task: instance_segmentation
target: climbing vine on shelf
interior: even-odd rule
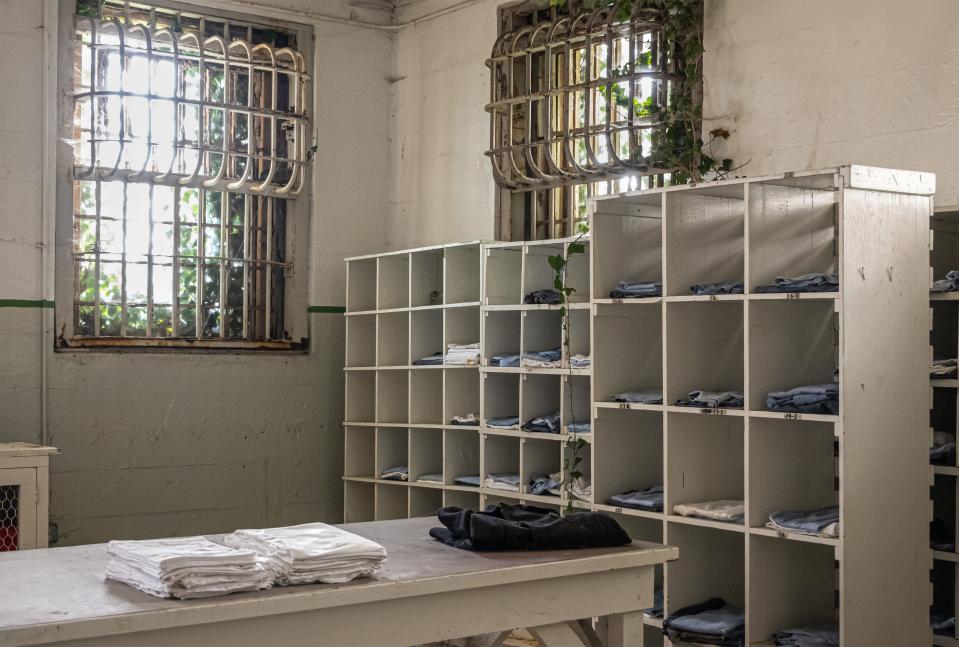
[[[560,312],[562,335],[562,350],[567,363],[568,378],[570,382],[568,391],[569,399],[570,423],[576,423],[573,411],[573,367],[569,360],[571,356],[570,309],[570,297],[576,290],[568,285],[568,266],[570,257],[585,253],[585,246],[581,241],[589,232],[589,225],[584,222],[578,224],[578,235],[567,247],[565,256],[562,252],[548,257],[548,262],[554,273],[554,287],[560,295]],[[567,451],[563,461],[563,477],[562,488],[567,497],[567,511],[572,511],[574,498],[573,491],[575,483],[584,475],[581,469],[582,451],[588,443],[576,433],[572,433],[566,444]]]

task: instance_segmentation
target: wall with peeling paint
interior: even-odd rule
[[[51,520],[59,528],[60,545],[101,541],[114,537],[142,537],[227,531],[231,529],[319,520],[342,520],[342,315],[311,314],[311,353],[298,355],[59,353],[51,355],[48,374],[49,430],[51,442],[63,451],[51,460]],[[314,178],[314,207],[309,264],[298,269],[312,274],[310,305],[343,305],[343,256],[379,251],[386,246],[384,222],[388,199],[389,146],[389,86],[393,46],[392,33],[317,20],[314,25],[316,72],[315,128],[319,147]],[[0,154],[0,299],[39,300],[42,228],[41,184],[43,93],[43,2],[36,0],[0,0]],[[42,309],[0,307],[0,441],[40,441],[41,343],[52,343],[52,335],[40,336]],[[309,23],[307,12],[320,4],[310,0],[214,0],[206,4],[236,8],[258,3],[296,11]],[[346,1],[322,3],[323,13],[347,17],[352,13]]]

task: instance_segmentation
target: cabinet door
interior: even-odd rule
[[[37,547],[37,478],[35,469],[25,468],[15,468],[11,469],[0,469],[0,551],[21,550]]]

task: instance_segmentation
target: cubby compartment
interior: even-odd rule
[[[554,289],[554,282],[555,272],[549,261],[549,256],[565,256],[565,245],[561,243],[538,243],[526,245],[523,256],[523,286],[522,291],[523,297],[535,291],[550,289]]]
[[[559,311],[523,311],[522,318],[523,335],[521,349],[523,353],[546,351],[561,348],[562,344],[562,320]]]
[[[410,361],[415,362],[432,356],[437,353],[445,353],[443,330],[443,310],[425,310],[410,312],[411,327],[410,332]],[[388,317],[392,315],[380,315]]]
[[[583,475],[573,480],[572,495],[573,500],[588,504],[594,503],[592,484],[593,448],[591,444],[582,439],[572,440],[561,444],[561,462],[560,469],[564,478],[566,474],[578,471]],[[563,491],[563,496],[569,496],[564,486]]]
[[[409,514],[409,488],[405,484],[379,483],[375,487],[376,492],[375,513],[375,520],[386,520],[407,518]]]
[[[443,493],[443,502],[444,506],[472,510],[480,510],[480,494],[477,492],[469,492],[458,490],[445,490]]]
[[[443,378],[442,371],[427,369],[412,369],[410,373],[410,394],[409,407],[410,423],[417,424],[431,424],[440,425],[444,424],[443,415]]]
[[[347,371],[345,375],[346,400],[345,407],[345,418],[347,422],[373,422],[375,418],[376,390],[376,374],[371,371]]]
[[[948,271],[959,270],[959,212],[942,212],[934,214],[931,220],[931,225],[933,236],[933,246],[930,256],[933,280],[944,279]]]
[[[590,262],[591,247],[588,239],[583,238],[576,242],[571,242],[566,244],[566,287],[574,290],[569,296],[569,303],[588,303],[591,297]],[[578,253],[569,253],[570,245],[579,245],[583,247],[583,251]]]
[[[484,372],[482,375],[484,392],[482,402],[483,413],[482,411],[483,423],[490,418],[496,418],[520,416],[519,402],[520,387],[519,382],[519,374],[511,373],[492,373]]]
[[[591,347],[591,314],[589,310],[583,309],[573,309],[569,311],[569,331],[570,345],[569,349],[562,348],[564,354],[563,361],[563,366],[568,366],[572,356],[578,355],[591,357],[592,352]],[[562,332],[562,320],[560,320],[560,329]]]
[[[372,367],[376,365],[376,315],[356,315],[346,317],[346,342],[345,363],[346,367]]]
[[[832,423],[767,419],[750,419],[749,424],[749,525],[756,528],[764,528],[772,513],[785,510],[802,511],[838,505],[834,426]]]
[[[379,476],[376,472],[375,429],[371,427],[357,427],[346,425],[344,429],[344,447],[345,451],[344,470],[344,476],[351,477],[375,478]]]
[[[749,304],[749,390],[747,402],[751,410],[766,410],[767,393],[787,390],[800,386],[833,383],[838,363],[839,322],[832,301],[754,301]]]
[[[745,543],[743,534],[713,528],[670,522],[666,526],[665,544],[678,547],[681,558],[666,564],[666,616],[686,606],[700,603],[714,597],[719,597],[729,603],[745,610]]]
[[[437,488],[419,487],[414,486],[409,489],[409,517],[433,517],[443,505],[443,491]]]
[[[745,263],[745,194],[743,184],[729,184],[703,187],[680,192],[666,192],[665,197],[666,282],[665,289],[668,296],[689,296],[694,294],[692,287],[720,283],[743,284]]]
[[[665,497],[665,511],[672,513],[674,505],[719,500],[744,500],[744,418],[734,416],[710,415],[693,415],[682,413],[669,413],[667,421],[667,456]]]
[[[575,375],[563,375],[562,380],[563,395],[560,404],[562,433],[568,433],[568,426],[572,423],[580,424],[591,422],[591,381],[589,376]]]
[[[603,200],[595,203],[591,231],[592,277],[592,298],[599,300],[607,300],[611,291],[622,281],[662,282],[662,193],[644,194]]]
[[[347,265],[347,312],[371,311],[376,309],[377,262],[375,258],[366,259],[350,260]]]
[[[409,420],[409,371],[403,370],[386,370],[377,372],[377,383],[376,390],[377,394],[376,421],[380,423],[393,423],[406,424]]]
[[[785,629],[809,627],[821,627],[839,623],[836,605],[838,584],[838,576],[833,547],[803,542],[795,542],[769,537],[752,535],[749,539],[749,609],[750,643],[755,644],[771,644],[772,634]]]
[[[344,523],[367,522],[375,519],[375,487],[373,483],[350,481],[344,481]]]
[[[404,428],[378,427],[376,431],[376,452],[375,477],[379,479],[386,469],[397,467],[409,467],[409,430]]]
[[[486,271],[484,286],[484,305],[518,305],[522,303],[523,297],[523,246],[520,242],[513,244],[495,244],[486,248]]]
[[[948,553],[956,553],[957,488],[956,475],[935,474],[931,491],[933,505],[933,520],[930,530],[930,547],[936,551]]]
[[[443,448],[445,484],[450,485],[462,485],[455,483],[455,479],[464,476],[480,476],[480,438],[478,433],[474,431],[446,429],[444,433],[444,444]]]
[[[484,337],[483,352],[485,353],[484,364],[489,364],[491,358],[498,355],[516,355],[520,354],[521,338],[521,313],[516,311],[489,311],[483,313],[484,325]]]
[[[749,274],[748,289],[753,292],[759,287],[773,284],[776,277],[793,277],[814,272],[829,273],[838,272],[836,203],[837,193],[828,178],[821,182],[812,179],[803,186],[787,186],[780,183],[753,183],[748,186],[749,196],[748,206]]]
[[[560,375],[548,375],[522,374],[520,384],[521,400],[519,412],[521,426],[535,418],[560,412],[562,391]]]
[[[401,308],[408,308],[410,303],[410,256],[406,253],[382,256],[378,260],[377,299],[377,309],[382,310]]]
[[[383,367],[396,366],[408,366],[410,362],[409,312],[395,312],[394,313],[382,314],[377,315],[377,366]]]
[[[480,415],[480,375],[477,369],[445,369],[444,374],[444,381],[445,413],[444,424],[450,424],[454,416],[466,417],[471,414],[478,419]]]
[[[521,443],[522,451],[521,484],[523,492],[530,492],[530,483],[535,476],[548,476],[562,471],[561,443],[547,440],[522,439]],[[543,492],[541,496],[555,496]]]
[[[482,476],[485,486],[485,479],[491,474],[520,475],[520,438],[483,434],[483,455]]]
[[[445,344],[472,344],[481,342],[480,325],[481,319],[479,306],[448,308],[445,312]]]
[[[411,428],[409,438],[409,468],[410,472],[409,479],[411,483],[418,481],[422,475],[443,474],[443,430],[435,429]]]
[[[941,560],[934,560],[930,576],[932,587],[932,601],[931,616],[932,624],[938,619],[944,619],[955,616],[957,598],[956,593],[957,580],[956,575],[956,562]],[[934,636],[944,636],[950,638],[956,638],[955,626],[951,629],[944,627],[938,630],[934,627]]]
[[[654,543],[663,543],[664,524],[662,520],[635,516],[622,512],[608,512],[630,536],[635,541],[642,541]],[[663,579],[663,566],[656,566],[656,578],[657,588],[661,587]]]
[[[443,249],[432,249],[413,252],[410,257],[410,306],[415,308],[421,307],[442,305],[444,301],[443,290]]]
[[[742,302],[681,302],[667,304],[666,324],[667,328],[666,373],[667,379],[665,404],[673,404],[695,390],[710,391],[742,391],[744,387],[744,319]]]
[[[931,305],[932,309],[932,324],[931,339],[933,359],[947,359],[959,357],[959,320],[959,301],[933,301]],[[955,379],[955,375],[951,377]]]
[[[957,433],[957,390],[953,388],[932,388],[933,400],[933,408],[930,415],[931,428],[935,431],[945,432],[955,436]]]
[[[481,274],[480,249],[479,245],[452,246],[445,249],[445,301],[446,305],[465,303],[480,303]]]
[[[609,402],[615,394],[651,389],[662,390],[663,382],[662,310],[660,305],[648,305],[638,306],[598,305],[596,315],[593,320],[595,345],[593,352],[595,401]]]
[[[597,469],[594,487],[595,503],[617,507],[616,503],[609,501],[612,496],[635,490],[644,490],[651,487],[664,485],[663,453],[663,416],[660,412],[600,409],[594,422],[594,434],[593,451]],[[650,511],[636,511],[641,515]]]

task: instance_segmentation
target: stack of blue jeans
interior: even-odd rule
[[[727,647],[743,647],[745,631],[745,619],[744,612],[741,608],[728,604],[721,598],[712,598],[702,603],[686,607],[675,612],[665,619],[663,625],[663,632],[672,642],[686,642]]]
[[[740,282],[717,282],[719,283],[699,284],[690,286],[690,290],[693,295],[710,295],[733,294],[743,294],[744,290],[744,285]]]
[[[662,281],[651,282],[633,281],[622,281],[610,292],[609,297],[614,299],[633,298],[640,298],[661,296],[662,292]]]
[[[614,402],[648,404],[652,405],[663,403],[663,395],[661,389],[646,389],[634,392],[624,392],[613,395],[611,399]]]
[[[766,400],[767,407],[770,411],[815,414],[839,414],[839,385],[834,383],[801,386],[785,391],[768,393]]]
[[[676,405],[681,406],[707,408],[743,408],[744,404],[744,395],[742,391],[727,391],[713,392],[712,391],[691,391],[686,398],[677,401]]]
[[[772,636],[776,646],[789,647],[839,647],[838,626],[834,624],[828,625],[790,628],[775,632]]]
[[[579,422],[570,421],[566,427],[568,433],[575,434],[584,434],[591,433],[591,421]]]
[[[660,484],[641,490],[635,490],[611,496],[608,503],[613,506],[657,512],[662,512],[664,508],[664,499],[663,488]]]
[[[525,431],[537,433],[559,433],[560,429],[560,412],[553,413],[537,417],[523,424],[521,428]]]
[[[486,418],[486,427],[503,428],[515,428],[519,423],[519,416],[504,416],[500,417]]]
[[[816,536],[826,536],[833,537],[838,536],[839,510],[838,506],[830,506],[822,508],[800,511],[783,510],[774,512],[769,515],[770,524],[774,529],[784,531]]]
[[[944,279],[934,281],[931,292],[952,292],[959,291],[959,270],[952,270],[947,273]]]
[[[789,293],[812,292],[837,292],[839,285],[838,273],[808,273],[794,277],[775,277],[773,285],[760,286],[755,289],[755,293]]]

